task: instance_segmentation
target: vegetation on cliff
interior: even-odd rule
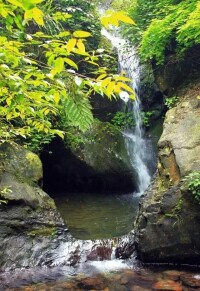
[[[132,42],[139,44],[139,50],[141,57],[145,60],[155,60],[157,64],[163,64],[165,60],[166,55],[173,54],[176,59],[182,59],[190,48],[196,47],[197,52],[200,44],[200,33],[199,29],[200,25],[200,20],[199,16],[200,12],[200,4],[198,0],[157,0],[153,1],[149,0],[132,0],[130,3],[129,15],[135,20],[137,25],[132,27],[128,27],[124,29],[125,33]]]

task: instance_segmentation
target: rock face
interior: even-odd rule
[[[60,140],[55,140],[49,149],[51,154],[44,152],[41,158],[44,166],[44,185],[45,189],[52,192],[55,191],[73,191],[82,192],[86,191],[93,192],[120,192],[133,191],[135,188],[135,184],[131,166],[122,133],[109,123],[107,122],[96,122],[90,131],[89,130],[84,137],[77,133],[77,137],[83,142],[70,147],[70,149]]]
[[[38,156],[15,144],[2,144],[0,147],[0,232],[0,271],[4,270],[19,267],[33,266],[37,265],[48,264],[55,257],[55,236],[64,231],[64,224],[56,209],[54,202],[47,194],[38,187],[38,183],[42,178],[42,165]]]
[[[155,78],[153,70],[151,65],[149,64],[140,64],[140,78],[139,91],[140,99],[142,103],[143,110],[146,111],[153,111],[153,115],[152,117],[154,120],[159,118],[163,116],[164,111],[163,96],[162,92],[161,92],[155,82]]]
[[[144,262],[150,262],[198,263],[200,259],[200,204],[194,198],[188,188],[187,184],[181,180],[184,176],[194,171],[200,171],[200,102],[198,98],[200,87],[200,82],[194,84],[179,91],[180,101],[177,106],[167,112],[164,124],[164,130],[159,142],[158,165],[158,170],[151,185],[142,199],[138,216],[136,222],[136,246],[139,256]]]

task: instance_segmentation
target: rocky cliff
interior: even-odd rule
[[[200,90],[200,81],[197,80],[185,85],[176,92],[179,97],[179,103],[167,112],[164,123],[164,130],[158,144],[159,149],[158,154],[158,170],[149,188],[142,198],[138,216],[136,222],[136,245],[139,257],[145,262],[151,262],[198,263],[200,259],[200,205],[188,187],[188,182],[184,181],[184,177],[190,173],[196,172],[200,171],[200,102],[199,98]]]

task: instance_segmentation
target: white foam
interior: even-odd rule
[[[116,271],[123,269],[125,269],[130,268],[127,263],[121,260],[114,259],[116,260],[110,260],[98,261],[94,261],[90,262],[90,266],[91,265],[97,269],[101,272],[105,272]]]

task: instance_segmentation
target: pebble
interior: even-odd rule
[[[169,291],[183,291],[183,290],[182,286],[178,283],[171,280],[161,280],[159,281],[153,285],[153,289],[151,290],[162,291],[162,290]]]
[[[169,270],[162,272],[163,278],[175,281],[179,281],[180,280],[181,272],[174,270]]]

